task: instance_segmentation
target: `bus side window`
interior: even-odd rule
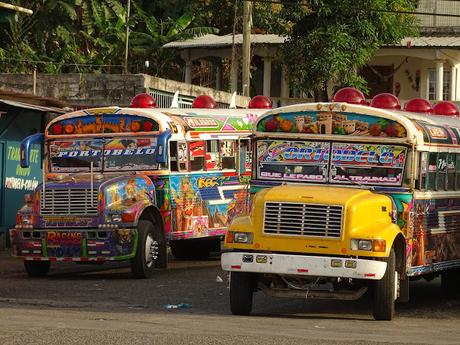
[[[455,184],[456,190],[460,190],[460,154],[456,154],[456,161],[455,168],[456,174],[455,172],[456,178],[456,186]]]
[[[220,141],[220,151],[222,159],[222,169],[235,169],[235,142],[232,140],[224,140]]]
[[[214,170],[220,170],[221,168],[221,162],[219,150],[218,140],[210,140],[206,141],[206,169],[207,171]]]
[[[191,172],[192,171],[202,171],[204,170],[205,162],[205,142],[203,141],[193,141],[189,143],[190,165]]]
[[[188,156],[187,143],[185,142],[178,142],[178,161],[179,171],[187,171],[188,169]]]
[[[456,169],[455,162],[456,164],[455,157],[456,159],[455,154],[450,153],[449,155],[448,153],[447,170],[447,190],[451,190],[449,191],[455,190],[455,173]]]
[[[436,190],[437,166],[437,158],[438,154],[436,153],[430,152],[432,153],[429,153],[428,176],[428,184],[427,189],[430,190]]]
[[[436,190],[446,190],[447,176],[447,153],[438,153],[437,155],[436,184]]]
[[[178,166],[178,159],[177,144],[179,144],[175,141],[170,141],[169,145],[170,163],[170,170],[175,172],[179,171]]]
[[[246,173],[246,172],[251,170],[251,157],[250,146],[250,142],[248,139],[244,139],[239,142],[238,163],[239,167],[239,173],[242,174]]]
[[[427,161],[428,153],[423,151],[420,155],[420,166],[419,173],[420,171],[419,185],[419,189],[423,191],[426,190],[427,182]]]

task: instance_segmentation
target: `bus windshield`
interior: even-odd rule
[[[88,172],[91,168],[91,162],[93,171],[103,171],[154,170],[159,169],[155,159],[156,145],[157,140],[156,137],[140,138],[126,138],[118,137],[114,138],[71,140],[55,140],[49,142],[50,172]]]
[[[278,140],[263,139],[257,142],[257,178],[264,180],[273,180],[291,182],[305,182],[351,184],[398,186],[402,185],[407,149],[403,146],[394,145],[376,144],[337,143],[321,141]]]

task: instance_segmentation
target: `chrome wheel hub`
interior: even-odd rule
[[[149,234],[146,238],[145,243],[145,263],[148,268],[152,267],[159,254],[159,245],[157,241]]]

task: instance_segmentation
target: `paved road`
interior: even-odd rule
[[[21,263],[0,253],[0,344],[207,344],[405,344],[460,344],[460,300],[446,300],[441,297],[439,280],[414,282],[411,288],[412,298],[410,303],[397,307],[397,316],[393,322],[373,322],[371,315],[371,302],[368,296],[353,302],[291,300],[268,298],[260,293],[256,295],[253,317],[236,317],[229,314],[226,275],[220,270],[218,258],[197,262],[173,261],[167,271],[158,271],[152,280],[138,280],[132,279],[128,268],[117,265],[101,266],[62,265],[53,269],[49,277],[41,279],[30,279],[23,272]],[[191,308],[166,310],[166,304],[188,303]]]

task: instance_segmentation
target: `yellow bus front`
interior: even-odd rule
[[[405,273],[405,229],[398,220],[407,216],[396,205],[396,201],[410,194],[410,167],[411,148],[403,120],[399,121],[397,117],[361,106],[350,107],[342,104],[315,105],[305,108],[298,106],[283,108],[269,113],[258,121],[254,144],[252,213],[235,218],[224,241],[229,250],[222,254],[222,268],[231,272],[231,308],[235,314],[246,314],[251,310],[244,306],[249,303],[248,291],[253,292],[260,289],[270,295],[285,297],[358,299],[375,282],[378,296],[373,315],[378,319],[388,319],[392,316],[400,277]]]

